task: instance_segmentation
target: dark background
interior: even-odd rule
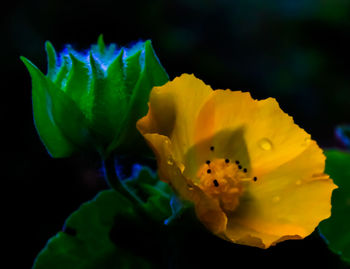
[[[106,43],[115,43],[124,46],[138,40],[152,39],[155,51],[171,79],[183,73],[193,73],[214,88],[230,88],[234,90],[249,90],[254,98],[276,97],[283,110],[294,117],[295,121],[315,138],[323,148],[337,146],[334,136],[334,129],[338,124],[350,123],[350,89],[350,1],[345,0],[299,1],[246,0],[230,1],[226,0],[210,1],[188,0],[166,1],[111,1],[107,0],[91,1],[34,0],[30,1],[12,1],[1,17],[2,51],[1,73],[2,77],[1,98],[2,132],[5,136],[2,141],[3,168],[4,218],[11,227],[12,245],[17,254],[16,263],[21,263],[22,268],[29,268],[34,258],[48,239],[61,229],[66,217],[83,202],[92,198],[97,192],[105,187],[98,158],[94,156],[81,156],[64,159],[51,159],[39,139],[32,121],[31,92],[31,83],[29,75],[19,58],[20,54],[30,59],[42,70],[46,70],[45,40],[50,40],[59,52],[67,42],[77,49],[87,49],[103,32]],[[249,265],[264,266],[294,264],[300,267],[339,268],[344,267],[318,237],[314,236],[303,241],[286,242],[263,253],[251,248],[245,249],[225,245],[223,254],[232,256],[232,268],[240,261],[244,267],[244,260],[250,261]],[[240,253],[239,260],[234,253]]]

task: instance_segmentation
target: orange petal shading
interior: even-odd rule
[[[184,74],[163,86],[154,88],[151,93],[148,114],[137,122],[137,127],[156,154],[160,179],[169,183],[181,198],[193,202],[198,217],[207,228],[224,239],[241,244],[263,248],[267,248],[287,239],[300,239],[310,234],[320,221],[330,216],[330,202],[332,191],[336,187],[328,176],[324,174],[325,158],[322,151],[306,132],[295,124],[292,118],[282,111],[274,98],[259,101],[252,99],[249,93],[235,92],[228,90],[214,90],[192,75]]]
[[[154,133],[155,134],[144,134],[145,138],[155,153],[158,163],[158,172],[160,179],[169,183],[173,188],[176,193],[180,195],[183,199],[194,202],[197,215],[200,220],[212,231],[216,233],[221,233],[226,229],[227,217],[216,202],[208,197],[205,193],[182,174],[180,167],[182,166],[173,158],[172,151],[172,144],[168,137]],[[215,218],[215,222],[211,221]]]
[[[323,174],[324,168],[325,158],[321,150],[314,141],[311,141],[309,147],[294,159],[280,166],[270,173],[260,177],[254,184],[250,184],[245,193],[241,198],[241,202],[239,208],[228,217],[229,219],[225,235],[229,240],[243,244],[250,245],[254,245],[252,240],[260,239],[259,245],[255,246],[266,248],[279,242],[288,239],[301,239],[312,233],[320,221],[330,216],[332,190],[336,187],[327,175]]]

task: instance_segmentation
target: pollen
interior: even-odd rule
[[[206,162],[202,164],[197,173],[197,185],[208,195],[217,200],[222,208],[226,212],[231,212],[235,210],[239,204],[239,199],[244,190],[246,185],[253,181],[252,178],[248,178],[246,172],[244,173],[241,168],[238,167],[235,162],[231,162],[227,159],[215,159],[210,162],[210,170]]]

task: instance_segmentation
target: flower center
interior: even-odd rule
[[[246,168],[243,168],[239,161],[231,161],[228,159],[224,159],[220,158],[212,161],[206,161],[199,169],[197,173],[197,178],[199,178],[199,187],[206,193],[213,198],[218,200],[222,209],[226,212],[231,212],[235,210],[239,204],[239,198],[243,191],[244,186],[244,182],[256,180],[256,177],[252,178],[247,175],[248,172]]]

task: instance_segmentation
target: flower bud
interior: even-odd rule
[[[31,76],[32,80],[33,113],[36,128],[44,145],[52,157],[67,157],[77,152],[84,151],[98,151],[104,159],[113,152],[117,154],[126,154],[134,152],[141,152],[146,148],[143,139],[136,129],[136,121],[146,114],[149,94],[153,86],[160,86],[168,81],[168,75],[160,63],[151,45],[151,41],[139,42],[129,48],[118,48],[115,44],[105,45],[101,35],[96,45],[92,45],[90,50],[83,52],[78,52],[68,46],[57,56],[54,48],[50,42],[46,42],[46,50],[48,58],[48,70],[46,76],[32,63],[28,59],[21,57]]]

